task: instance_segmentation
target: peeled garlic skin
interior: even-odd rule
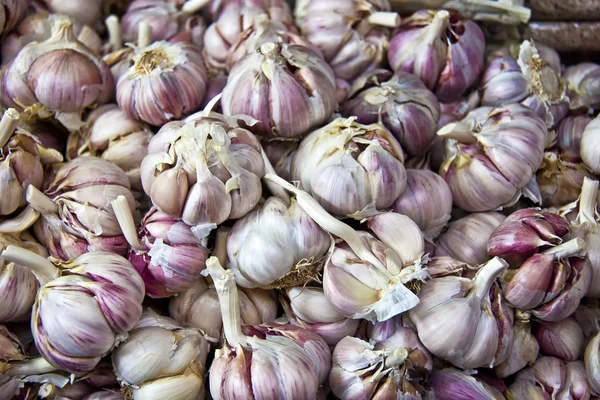
[[[592,170],[596,174],[600,174],[600,134],[597,133],[600,129],[600,118],[597,117],[587,125],[581,138],[580,149],[580,154],[582,159],[586,166]]]
[[[470,375],[460,370],[451,368],[440,370],[435,370],[431,375],[429,382],[433,390],[436,400],[470,400],[474,399],[489,400],[503,400],[505,398],[498,390],[482,381],[476,379],[477,375]]]
[[[584,336],[582,329],[575,319],[568,318],[558,322],[547,322],[541,321],[535,325],[533,331],[540,346],[541,352],[547,355],[558,357],[566,361],[574,361],[578,359],[583,350]]]

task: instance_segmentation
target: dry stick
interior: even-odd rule
[[[376,12],[370,15],[367,19],[370,24],[384,26],[384,27],[395,28],[399,26],[401,21],[400,17],[397,13],[393,12],[385,12]]]
[[[120,24],[117,16],[111,15],[106,18],[105,22],[108,32],[108,40],[111,47],[113,51],[121,49],[123,47]]]
[[[43,285],[59,277],[61,271],[54,264],[47,259],[33,252],[14,245],[10,245],[0,254],[0,258],[31,269],[36,276],[41,285]]]
[[[571,256],[577,255],[585,249],[586,241],[580,238],[576,238],[557,246],[556,246],[542,252],[543,254],[552,255],[557,259],[562,259],[567,258]]]
[[[231,228],[222,226],[217,229],[215,240],[215,246],[213,252],[213,256],[217,257],[217,258],[222,266],[227,266],[227,242],[229,234],[230,234]]]
[[[18,233],[23,231],[29,228],[36,222],[40,215],[40,213],[31,206],[28,206],[22,211],[14,218],[10,219],[0,222],[0,233]]]
[[[137,232],[132,212],[124,195],[121,195],[111,202],[113,210],[123,234],[125,238],[132,248],[139,251],[147,251],[147,249],[140,241]]]
[[[143,21],[139,24],[138,28],[137,47],[140,48],[144,48],[148,46],[152,43],[152,28],[147,22]]]
[[[13,108],[8,108],[4,113],[0,122],[0,148],[4,147],[14,132],[18,125],[20,116],[18,112]]]
[[[56,203],[50,198],[43,193],[33,185],[28,185],[26,192],[26,201],[37,211],[43,214],[58,214],[58,207]]]

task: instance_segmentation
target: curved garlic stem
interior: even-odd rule
[[[33,185],[28,185],[26,192],[26,201],[30,204],[32,208],[43,214],[58,214],[58,207],[55,202],[43,193]]]
[[[13,108],[8,108],[4,113],[0,121],[0,148],[4,146],[8,141],[17,127],[19,122],[19,113]]]
[[[404,348],[395,348],[386,358],[384,364],[386,368],[394,368],[399,366],[403,364],[408,357],[408,351]]]
[[[140,242],[137,232],[132,212],[126,199],[123,195],[121,195],[111,202],[114,213],[125,238],[132,248],[138,251],[147,251],[146,247]]]
[[[470,124],[462,122],[453,122],[446,125],[437,131],[437,135],[446,138],[454,139],[466,144],[473,144],[477,142],[476,138],[473,134],[473,126]]]
[[[121,30],[119,21],[118,17],[114,15],[111,15],[106,18],[105,23],[107,28],[108,34],[108,40],[111,50],[113,51],[121,49],[123,47],[121,34]]]
[[[473,280],[475,289],[474,295],[480,298],[487,296],[492,285],[501,273],[508,267],[508,263],[499,257],[495,257],[482,266]]]
[[[263,181],[271,193],[285,202],[286,205],[289,206],[291,202],[290,197],[285,189],[279,185],[271,181],[263,179]],[[261,155],[263,159],[265,167],[265,172],[269,174],[277,175],[275,170],[267,156],[264,150],[261,145]]]
[[[577,218],[577,223],[581,224],[584,223],[588,223],[593,225],[597,224],[596,220],[597,210],[597,202],[599,185],[598,181],[585,177],[583,183],[579,200],[579,212]]]
[[[189,0],[184,3],[181,10],[185,13],[188,14],[193,14],[199,11],[208,4],[209,4],[211,0]]]
[[[401,21],[399,15],[395,12],[386,12],[380,11],[382,12],[376,12],[371,14],[367,19],[370,24],[385,26],[383,27],[395,28],[399,26]]]
[[[40,213],[31,206],[27,206],[24,210],[19,213],[15,218],[10,219],[0,222],[0,233],[18,233],[24,231],[30,227],[36,222],[40,215]]]
[[[331,216],[315,199],[306,192],[297,188],[277,175],[270,174],[266,174],[264,178],[269,181],[276,183],[288,191],[293,193],[296,197],[299,206],[324,230],[344,240],[359,258],[369,262],[389,275],[389,273],[385,267],[371,252],[353,228]]]
[[[194,117],[194,116],[203,117],[208,117],[212,111],[217,102],[221,100],[223,93],[222,95],[222,92],[216,95],[209,101],[201,112],[192,115],[185,120],[187,120]]]
[[[213,256],[206,261],[206,267],[213,280],[219,299],[223,323],[223,328],[226,340],[233,347],[243,346],[247,344],[247,336],[242,333],[241,326],[242,322],[239,303],[238,291],[232,271],[223,269],[218,259]]]
[[[586,241],[580,238],[576,238],[567,242],[549,249],[542,252],[543,254],[554,255],[555,259],[562,259],[570,257],[578,254],[585,249]]]
[[[29,250],[14,245],[10,245],[0,254],[0,258],[31,269],[36,276],[41,286],[59,277],[60,271],[51,261]]]
[[[49,363],[42,357],[36,358],[24,361],[18,361],[5,364],[2,366],[0,366],[0,373],[4,369],[7,369],[3,373],[7,376],[23,376],[38,375],[52,372],[59,369]]]
[[[74,34],[73,29],[73,22],[67,17],[60,17],[52,26],[51,33],[51,37],[46,42],[61,42],[59,41],[73,42],[77,40]]]
[[[429,27],[427,36],[426,43],[432,43],[439,39],[443,36],[446,29],[448,25],[450,16],[448,10],[441,10],[436,13]]]
[[[230,234],[231,228],[222,226],[217,229],[215,240],[215,246],[213,252],[213,256],[217,257],[221,265],[227,266],[227,242],[229,234]]]
[[[138,28],[137,47],[140,48],[144,48],[148,46],[152,43],[152,28],[147,22],[143,21],[139,24]]]

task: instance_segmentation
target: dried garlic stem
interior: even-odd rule
[[[213,252],[213,256],[217,257],[221,265],[227,266],[227,242],[229,234],[230,234],[231,228],[222,226],[217,229],[215,240],[215,246]]]
[[[509,265],[502,259],[498,257],[494,257],[493,259],[484,264],[478,272],[474,279],[475,295],[479,298],[485,297],[489,292],[492,285],[498,277]]]
[[[41,285],[43,285],[59,277],[60,271],[51,261],[33,252],[15,245],[10,245],[0,254],[0,258],[31,269],[36,276]]]
[[[263,179],[263,181],[273,195],[279,198],[285,202],[289,207],[291,200],[285,189],[279,185],[271,181]],[[273,175],[277,175],[275,170],[267,156],[264,150],[261,145],[261,154],[264,162],[265,168],[265,172]]]
[[[132,212],[126,199],[124,196],[121,195],[111,202],[112,207],[120,227],[128,243],[136,250],[145,252],[147,249],[140,241],[137,232]]]
[[[182,12],[186,13],[187,14],[193,14],[199,11],[208,4],[209,4],[211,0],[187,0],[182,7]]]
[[[105,23],[107,28],[108,34],[108,41],[112,51],[118,50],[123,47],[120,24],[117,16],[111,15],[106,18]]]
[[[38,357],[30,360],[13,362],[0,366],[0,372],[4,372],[3,375],[10,376],[25,376],[38,375],[52,372],[58,369],[49,363],[42,357]],[[1,370],[6,369],[6,372]]]
[[[139,24],[138,28],[137,47],[140,48],[144,48],[148,46],[152,43],[152,28],[147,22],[143,21]]]
[[[575,238],[567,242],[547,250],[543,251],[543,254],[553,255],[557,259],[562,259],[567,258],[571,256],[578,255],[581,251],[585,249],[586,243],[583,239],[579,238]]]
[[[577,223],[581,224],[583,223],[596,224],[597,206],[597,202],[599,185],[598,181],[585,177],[583,183],[579,200],[579,212],[577,218]]]
[[[385,26],[383,27],[395,28],[399,26],[401,21],[400,17],[397,13],[393,12],[385,12],[376,12],[370,15],[367,20],[371,24]]]
[[[8,108],[4,113],[0,122],[0,148],[4,146],[8,141],[12,135],[14,131],[18,125],[19,121],[19,113],[13,108]]]
[[[36,222],[40,215],[40,213],[30,206],[27,206],[24,210],[19,213],[15,218],[10,219],[0,222],[0,233],[18,233],[23,231],[29,228]]]
[[[26,201],[30,204],[32,208],[43,214],[58,214],[58,207],[54,201],[43,193],[33,185],[28,185],[26,192]]]

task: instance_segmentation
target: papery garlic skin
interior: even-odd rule
[[[587,167],[596,174],[600,174],[600,136],[598,132],[600,129],[600,118],[597,117],[588,124],[582,134],[580,146],[580,152],[581,158]]]
[[[558,322],[547,322],[541,321],[534,326],[533,332],[540,346],[540,349],[543,354],[554,356],[566,361],[574,361],[578,359],[583,350],[584,344],[584,335],[580,326],[576,320],[572,318],[568,318]]]
[[[204,399],[206,390],[204,377],[206,370],[205,364],[210,348],[209,342],[198,329],[184,328],[171,319],[157,315],[154,311],[146,309],[138,325],[132,329],[128,338],[116,348],[112,355],[113,366],[123,385],[128,387],[134,399],[150,399],[167,398],[175,400],[198,399]]]
[[[544,160],[536,175],[536,180],[539,187],[542,200],[542,204],[546,207],[558,207],[573,202],[578,198],[584,179],[592,175],[589,171],[582,163],[574,163],[564,162],[555,152],[546,152],[544,155]]]
[[[485,39],[482,31],[475,22],[464,19],[460,12],[442,10],[438,11],[426,10],[419,10],[403,21],[389,44],[388,59],[392,69],[412,73],[420,78],[430,90],[432,90],[441,101],[451,101],[458,100],[477,80],[484,64]]]
[[[263,205],[255,209],[236,222],[229,236],[227,244],[227,251],[229,258],[229,266],[233,271],[238,285],[248,288],[277,288],[303,285],[316,278],[323,264],[323,259],[330,246],[331,238],[297,204],[294,198],[289,205],[277,197],[270,197]]]
[[[440,114],[439,104],[436,98],[416,76],[400,71],[395,73],[382,69],[377,69],[363,74],[354,81],[349,94],[349,98],[343,103],[342,114],[347,117],[356,116],[358,122],[365,124],[381,123],[393,133],[409,156],[422,156],[429,148],[435,136],[436,129]]]
[[[399,18],[397,14],[390,12],[390,2],[386,0],[371,0],[361,3],[350,0],[337,0],[325,3],[318,0],[305,0],[296,2],[295,16],[302,35],[315,45],[321,50],[326,61],[331,65],[336,77],[350,82],[367,70],[379,67],[383,62],[389,41],[390,29],[398,26]]]
[[[531,323],[527,321],[518,320],[518,311],[517,313],[517,320],[513,326],[514,338],[508,358],[503,362],[494,367],[495,374],[500,378],[505,378],[519,371],[528,365],[533,365],[537,359],[540,349],[540,345],[531,331]]]
[[[292,179],[300,181],[304,189],[308,192],[329,212],[336,215],[347,216],[373,207],[378,210],[387,209],[401,195],[406,186],[406,172],[403,164],[404,158],[401,146],[388,130],[379,124],[363,125],[356,123],[354,118],[339,118],[324,127],[312,132],[301,143],[292,160],[291,173]]]
[[[470,212],[491,211],[515,203],[530,183],[543,160],[543,153],[548,137],[546,126],[533,110],[518,104],[511,104],[491,110],[484,120],[479,119],[483,112],[488,112],[485,108],[471,112],[462,122],[449,124],[438,131],[438,135],[446,138],[445,160],[440,171],[452,190],[454,205]]]
[[[24,110],[33,115],[47,116],[55,112],[73,113],[82,111],[87,107],[105,103],[114,95],[114,81],[109,68],[102,60],[75,37],[73,30],[73,23],[66,18],[53,24],[51,37],[43,42],[32,42],[25,46],[6,68],[2,75],[2,100],[5,105]]]
[[[479,265],[485,263],[489,258],[487,250],[487,243],[494,230],[505,220],[505,216],[497,212],[484,212],[482,213],[473,213],[450,223],[447,228],[439,237],[436,242],[435,251],[436,256],[449,256],[472,265]]]
[[[171,120],[178,119],[197,111],[202,103],[207,87],[208,76],[200,50],[194,45],[183,42],[171,44],[160,40],[147,47],[138,49],[133,59],[134,64],[129,68],[128,72],[118,80],[116,96],[119,107],[131,117],[135,119],[144,121],[152,125],[160,126]]]
[[[0,367],[3,367],[3,364],[10,361],[21,361],[27,359],[22,344],[17,336],[8,330],[6,326],[0,324]],[[15,398],[23,384],[23,383],[19,381],[19,377],[4,375],[4,369],[0,378],[0,394],[1,398],[11,399]]]
[[[596,109],[600,104],[600,65],[594,63],[584,62],[566,68],[563,72],[563,76],[567,84],[569,97],[571,102],[570,109],[584,109],[591,108]]]
[[[461,370],[450,368],[441,370],[437,370],[432,373],[429,382],[432,388],[436,400],[469,400],[473,399],[490,400],[503,400],[505,398],[498,390],[482,381],[476,379],[477,375],[469,375]]]

